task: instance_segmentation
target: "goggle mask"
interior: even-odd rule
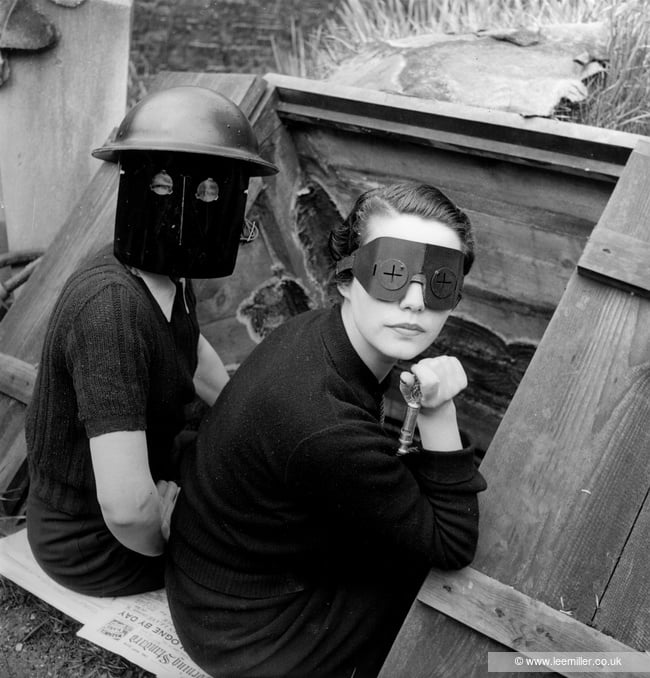
[[[425,307],[439,311],[454,309],[460,300],[463,280],[464,254],[459,250],[392,237],[379,237],[360,247],[351,255],[340,260],[336,267],[337,274],[349,269],[371,297],[384,301],[400,301],[406,293],[409,283],[416,282],[422,284]]]

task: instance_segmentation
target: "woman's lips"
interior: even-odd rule
[[[394,324],[388,325],[388,327],[402,334],[409,336],[413,336],[418,334],[424,332],[424,328],[417,324],[405,323],[398,323]]]

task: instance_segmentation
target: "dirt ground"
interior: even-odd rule
[[[0,678],[153,678],[153,674],[145,671],[125,660],[75,635],[80,624],[4,578],[0,576]]]

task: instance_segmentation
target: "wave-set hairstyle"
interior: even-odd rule
[[[441,222],[455,231],[461,240],[464,257],[464,274],[468,274],[474,260],[474,239],[469,217],[438,189],[430,185],[413,182],[405,182],[368,190],[359,196],[346,219],[332,230],[329,237],[329,250],[335,266],[337,261],[351,254],[363,244],[369,219],[374,215],[409,214]],[[352,279],[352,271],[346,270],[335,275],[335,282],[346,283]]]

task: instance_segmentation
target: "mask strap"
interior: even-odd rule
[[[354,265],[355,255],[353,254],[345,257],[338,261],[336,265],[336,274],[339,274],[345,271],[352,270]]]

